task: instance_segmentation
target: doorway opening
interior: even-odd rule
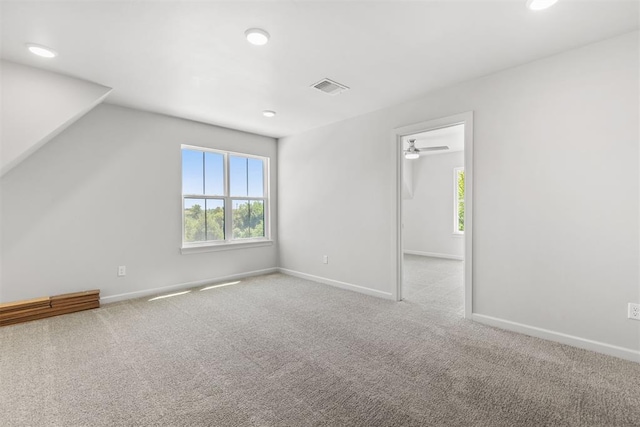
[[[396,301],[404,299],[425,304],[434,309],[457,313],[470,318],[472,313],[472,198],[473,164],[472,137],[473,133],[472,112],[398,128],[393,132],[397,163],[396,208],[396,258],[397,274]]]

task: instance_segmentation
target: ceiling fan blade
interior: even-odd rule
[[[422,152],[441,151],[442,150],[449,150],[449,146],[435,146],[433,147],[428,147],[418,148],[419,151]]]

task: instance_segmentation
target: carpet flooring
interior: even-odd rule
[[[248,278],[236,284],[155,300],[139,299],[106,305],[99,309],[7,327],[0,328],[0,426],[572,426],[640,426],[639,364],[476,324],[462,319],[455,309],[447,310],[444,298],[455,304],[455,290],[444,285],[450,275],[442,264],[419,267],[442,274],[433,291],[407,284],[408,300],[396,303],[279,274]],[[437,301],[436,289],[441,289],[443,298]]]
[[[437,310],[441,315],[447,316],[464,317],[464,306],[463,273],[464,265],[462,261],[405,254],[404,258],[403,277],[403,298],[409,302],[425,305],[431,311]]]

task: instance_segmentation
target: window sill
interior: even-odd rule
[[[194,245],[181,247],[180,250],[181,254],[189,254],[211,252],[240,249],[269,246],[273,245],[273,240],[253,240],[251,241],[229,242],[212,244]]]
[[[453,236],[456,237],[464,237],[464,232],[456,232],[452,233]]]

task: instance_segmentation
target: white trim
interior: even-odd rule
[[[453,195],[454,193],[453,202],[453,230],[452,234],[457,235],[464,235],[464,231],[460,231],[458,228],[459,202],[461,201],[458,197],[458,174],[461,170],[464,175],[465,171],[465,167],[454,167],[453,170]],[[464,197],[462,201],[464,205]]]
[[[377,290],[357,285],[326,278],[309,274],[283,268],[278,268],[279,272],[288,275],[324,284],[372,296],[391,300],[395,299],[391,293]]]
[[[126,293],[108,296],[105,297],[101,296],[100,301],[102,303],[111,303],[119,301],[143,297],[153,295],[161,294],[178,290],[194,288],[200,286],[217,282],[226,281],[268,274],[278,272],[278,268],[274,267],[272,268],[264,269],[218,277],[189,282],[157,288],[148,289]]]
[[[464,317],[471,319],[473,311],[473,264],[472,259],[473,243],[473,120],[473,111],[463,113],[397,128],[391,132],[394,154],[391,161],[395,162],[391,169],[395,174],[395,184],[392,188],[392,205],[395,209],[392,213],[392,220],[396,226],[392,228],[391,241],[395,243],[395,249],[392,262],[396,272],[396,285],[393,290],[393,297],[397,302],[402,299],[403,254],[402,231],[402,208],[403,202],[402,198],[403,158],[402,153],[403,149],[402,138],[416,133],[448,127],[459,124],[464,124],[464,157],[465,179],[465,237],[464,298]]]
[[[273,240],[257,240],[241,241],[236,240],[232,241],[221,241],[221,243],[213,244],[204,244],[180,247],[181,254],[188,254],[214,252],[228,250],[243,249],[248,248],[269,246],[273,245]]]
[[[181,149],[187,149],[195,151],[203,151],[208,152],[225,155],[227,154],[232,155],[238,157],[247,157],[262,160],[268,157],[260,155],[232,151],[228,150],[212,148],[201,146],[192,145],[186,144],[181,144]]]
[[[474,155],[474,146],[473,141],[474,129],[473,112],[467,112],[465,116],[464,136],[465,140],[464,163],[465,173],[465,223],[464,227],[465,243],[465,264],[464,268],[465,304],[465,318],[471,318],[473,313],[473,232],[473,205],[474,167],[473,163]]]
[[[396,283],[393,289],[393,297],[395,301],[402,301],[403,265],[403,236],[404,220],[402,211],[403,203],[403,191],[402,187],[404,182],[404,154],[403,156],[404,147],[398,130],[393,133],[393,146],[395,166],[395,178],[394,176],[396,186],[392,186],[393,201],[392,207],[395,203],[395,210],[392,211],[392,224],[396,224],[396,228],[392,227],[392,238],[391,242],[395,242],[394,258],[391,265],[395,268]]]
[[[427,252],[420,251],[408,250],[405,249],[403,252],[406,254],[422,256],[426,257],[430,257],[446,259],[458,260],[463,261],[464,257],[459,255],[447,254]]]
[[[505,320],[489,316],[478,314],[473,314],[472,320],[479,323],[539,338],[548,340],[575,347],[608,355],[635,362],[640,362],[640,351],[617,346],[592,340],[582,338],[562,333]]]

